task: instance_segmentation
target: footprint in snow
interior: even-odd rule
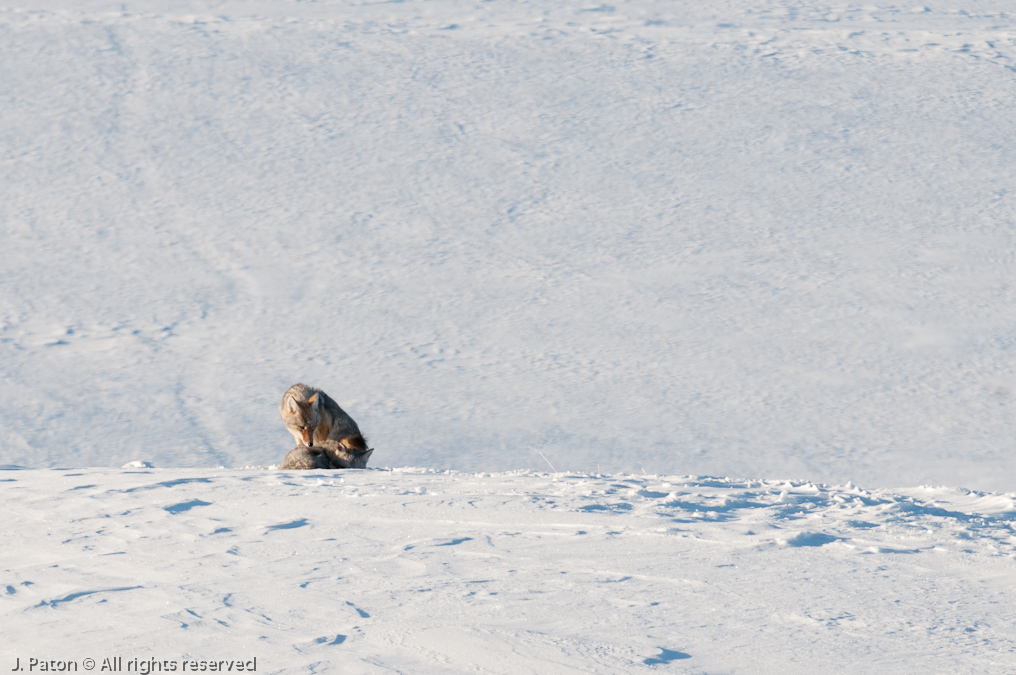
[[[346,604],[354,609],[358,614],[362,618],[370,618],[370,614],[356,606],[351,602],[347,601]]]
[[[334,638],[330,637],[323,637],[315,639],[314,642],[317,644],[336,645],[340,645],[346,640],[346,636],[342,634],[337,634]]]
[[[185,512],[195,507],[212,505],[210,504],[212,503],[203,501],[198,499],[187,501],[163,507],[164,510],[173,514]]]
[[[468,541],[472,541],[472,537],[464,537],[460,538],[454,539],[443,543],[435,544],[435,546],[453,546],[461,544]]]
[[[648,665],[655,665],[668,663],[671,661],[691,658],[691,655],[683,652],[667,649],[660,647],[661,654],[644,659],[644,663]]]
[[[274,530],[293,529],[305,526],[309,524],[307,519],[303,518],[288,522],[269,526],[265,529],[270,530]]]
[[[816,547],[825,545],[840,539],[834,536],[822,533],[802,532],[786,540],[786,545],[794,547]]]

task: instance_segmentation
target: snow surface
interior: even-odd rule
[[[1016,673],[1016,395],[1016,21],[1011,2],[980,0],[877,5],[774,0],[585,2],[444,0],[351,3],[338,0],[0,0],[0,532],[0,668],[39,659],[258,659],[258,672],[549,673]],[[370,471],[281,473],[273,468],[293,445],[276,414],[281,392],[298,380],[324,389],[352,414],[376,448]]]
[[[398,2],[8,0],[0,9],[0,375],[0,461],[33,467],[118,466],[141,455],[163,468],[276,463],[291,446],[274,410],[284,389],[299,380],[321,387],[347,408],[376,446],[375,463],[476,471],[547,469],[541,451],[558,470],[786,477],[884,487],[933,483],[1001,491],[1013,489],[1016,204],[1013,191],[1016,139],[1016,26],[1009,2],[968,1],[873,5],[761,0],[706,3],[652,1],[593,3],[439,0]]]
[[[736,673],[1009,673],[1016,663],[1016,494],[983,493],[953,488],[915,488],[899,491],[806,483],[680,476],[546,474],[533,472],[470,474],[419,469],[326,471],[88,469],[1,471],[0,488],[6,514],[0,551],[0,666],[14,668],[15,659],[135,658],[162,661],[257,658],[258,672],[425,673],[606,673],[639,672]]]

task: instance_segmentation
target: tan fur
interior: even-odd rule
[[[366,440],[362,435],[358,434],[354,435],[348,436],[338,442],[344,447],[351,450],[357,450],[362,451],[368,448]]]
[[[329,440],[341,443],[344,447],[359,451],[367,450],[366,442],[355,422],[337,403],[321,390],[299,383],[289,388],[283,396],[279,411],[285,425],[299,445],[314,447]]]
[[[293,435],[297,442],[309,446],[313,446],[315,430],[320,426],[321,416],[317,406],[310,400],[301,400],[295,397],[284,398],[280,408],[280,413],[286,427]]]
[[[314,437],[315,443],[323,441],[328,439],[331,432],[331,419],[327,416],[323,416],[315,431]]]
[[[346,446],[342,443],[330,439],[323,442],[321,447],[324,453],[329,459],[333,469],[365,468],[373,450],[365,447],[361,448],[354,448]],[[357,436],[361,441],[363,437]]]

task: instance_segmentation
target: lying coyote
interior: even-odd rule
[[[329,439],[321,442],[311,447],[300,444],[288,453],[278,468],[282,470],[366,468],[367,462],[374,449],[358,450],[350,450],[337,441]]]

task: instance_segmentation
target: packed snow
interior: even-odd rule
[[[551,474],[532,472],[472,474],[417,469],[326,471],[87,469],[4,472],[5,545],[0,551],[0,606],[5,664],[36,657],[79,662],[117,657],[160,661],[257,660],[258,672],[425,673],[610,673],[663,671],[697,673],[1005,673],[1016,664],[1016,595],[1014,581],[1016,494],[979,493],[955,488],[916,488],[898,492],[798,482],[676,476]]]
[[[146,0],[0,0],[0,496],[5,512],[0,551],[0,668],[125,672],[199,664],[272,672],[535,673],[1006,673],[1016,671],[1016,312],[1016,13],[1002,0],[867,5],[778,0],[581,2],[506,0]],[[276,411],[283,391],[298,380],[323,389],[354,417],[374,448],[367,471],[277,471],[292,442]]]

